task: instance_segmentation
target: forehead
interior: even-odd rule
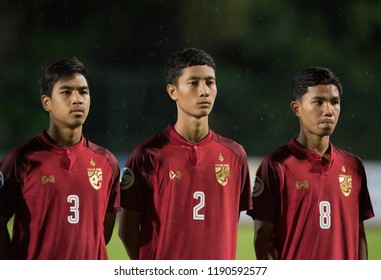
[[[183,69],[179,79],[183,79],[200,78],[215,78],[215,73],[213,68],[206,65],[194,65],[196,66],[191,66]]]
[[[54,88],[69,87],[88,87],[88,84],[86,79],[82,74],[76,73],[64,79],[59,80],[55,83]]]
[[[323,97],[336,98],[340,98],[340,93],[338,89],[335,85],[331,84],[326,85],[322,84],[314,86],[312,86],[307,88],[307,90],[306,94],[304,94],[303,98],[306,97],[306,98]]]

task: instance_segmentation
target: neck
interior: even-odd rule
[[[63,147],[68,147],[76,144],[81,140],[82,134],[82,126],[78,127],[74,129],[66,128],[62,129],[58,129],[58,128],[54,126],[50,126],[47,131],[47,133],[54,141],[56,145]]]
[[[207,117],[202,117],[204,118],[196,119],[194,118],[190,120],[185,121],[181,121],[178,119],[174,126],[175,129],[183,138],[192,143],[196,143],[198,142],[207,136],[209,132],[208,119]]]
[[[320,136],[312,137],[307,138],[304,134],[299,134],[299,135],[296,139],[296,141],[306,148],[308,150],[319,153],[322,157],[326,153],[329,147],[329,136],[325,136],[321,137]]]

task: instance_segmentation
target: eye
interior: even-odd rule
[[[214,85],[215,83],[215,81],[213,80],[209,80],[208,82],[207,80],[207,85],[210,86]]]

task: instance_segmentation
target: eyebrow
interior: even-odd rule
[[[213,80],[217,79],[213,76],[199,77],[201,76],[191,76],[186,79],[188,80],[198,80],[202,79],[207,80]]]
[[[60,89],[70,89],[68,90],[77,89],[83,90],[85,89],[89,89],[89,87],[87,86],[74,87],[65,85],[63,85],[58,88]]]
[[[329,100],[329,101],[336,100],[341,100],[340,96],[337,96],[330,98],[327,99],[327,98],[319,96],[316,96],[312,98],[312,100],[316,100],[320,101]]]

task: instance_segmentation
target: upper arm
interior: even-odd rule
[[[129,210],[122,208],[119,219],[119,235],[122,240],[124,239],[132,232],[140,231],[140,226],[142,217],[142,213],[137,212]]]
[[[104,234],[106,245],[109,242],[112,236],[113,231],[115,223],[116,215],[116,213],[114,212],[106,212],[104,222]]]
[[[367,260],[368,258],[368,253],[366,236],[364,223],[362,220],[359,224],[359,254],[358,258],[363,260]]]
[[[0,259],[9,259],[10,239],[10,237],[7,226],[10,219],[10,217],[8,217],[0,216]]]
[[[254,238],[254,246],[256,254],[257,259],[273,259],[275,258],[273,240],[275,224],[261,220],[256,219],[255,221],[254,219],[254,229],[255,233]]]
[[[10,219],[10,217],[8,217],[0,216],[0,228],[1,230],[5,229],[9,230],[7,228],[8,223]]]
[[[140,228],[142,216],[142,213],[136,212],[122,208],[119,220],[119,236],[125,248],[130,259],[134,260],[139,259],[140,237]]]

